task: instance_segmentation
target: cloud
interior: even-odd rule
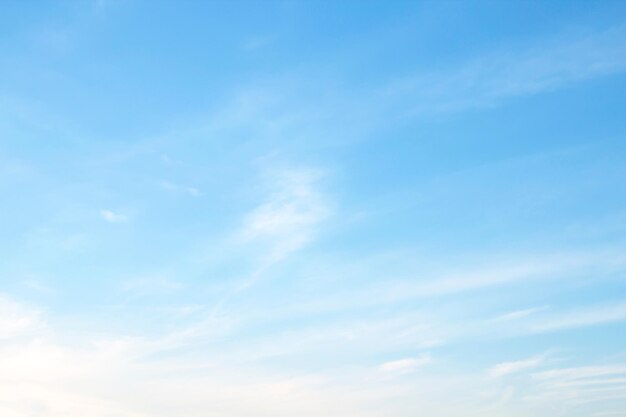
[[[202,196],[202,192],[195,187],[187,186],[172,183],[170,182],[164,181],[160,183],[164,189],[171,192],[182,193],[186,194],[192,197],[198,197]]]
[[[610,364],[612,365],[574,367],[548,370],[533,374],[533,378],[540,381],[568,381],[600,377],[604,377],[610,375],[620,375],[626,377],[626,364]]]
[[[42,324],[39,311],[19,303],[5,296],[0,295],[0,341],[17,337],[21,335],[29,333],[36,329],[41,328]]]
[[[407,358],[386,362],[379,366],[379,370],[383,372],[388,373],[402,374],[411,372],[416,370],[416,369],[432,363],[432,359],[430,354],[423,354],[419,356],[412,358]]]
[[[526,396],[526,400],[538,403],[554,404],[555,403],[568,404],[573,408],[578,408],[582,405],[591,403],[595,404],[594,408],[598,415],[618,415],[617,412],[623,412],[623,400],[626,400],[626,365],[622,363],[615,363],[596,366],[583,366],[548,370],[533,374],[531,381],[535,383],[534,394]]]
[[[534,368],[542,364],[545,360],[545,355],[542,355],[522,360],[500,363],[491,368],[488,372],[489,376],[497,378]]]
[[[192,345],[168,350],[166,354],[159,349],[168,336],[159,333],[150,338],[109,334],[103,337],[97,329],[92,334],[86,333],[63,340],[58,331],[45,335],[35,335],[0,344],[0,411],[3,415],[19,417],[28,415],[77,417],[87,415],[95,417],[120,416],[124,417],[179,416],[199,417],[213,414],[235,417],[258,415],[285,417],[296,415],[311,417],[322,415],[360,417],[373,417],[381,414],[408,417],[417,410],[433,416],[469,416],[498,415],[499,407],[482,414],[480,406],[490,402],[477,394],[486,389],[484,378],[458,375],[442,377],[423,374],[412,375],[417,370],[434,362],[429,354],[402,358],[383,363],[377,369],[385,378],[367,378],[371,370],[334,369],[327,374],[322,371],[311,373],[292,366],[281,372],[280,367],[262,367],[249,353],[262,346],[245,338],[232,346],[249,345],[247,351],[236,360],[222,353],[234,350],[220,339],[205,338]],[[582,377],[618,376],[625,367],[608,366],[555,370],[532,375],[537,384],[562,382]],[[499,364],[501,375],[528,368],[528,360]],[[507,388],[495,392],[505,399],[515,401],[517,390]],[[552,385],[549,389],[553,396],[565,396]],[[455,394],[455,406],[449,405],[444,399]],[[315,337],[301,340],[301,346],[308,346]],[[389,339],[378,332],[377,339]],[[357,338],[358,345],[370,345]],[[24,305],[17,309],[29,311]],[[402,375],[407,378],[393,378]]]
[[[181,351],[164,356],[153,356],[152,343],[158,339],[125,338],[112,335],[99,339],[83,335],[75,343],[54,341],[57,337],[53,334],[48,337],[34,337],[0,344],[0,410],[3,416],[21,416],[34,415],[43,417],[66,416],[120,417],[179,416],[199,417],[209,415],[225,415],[235,417],[258,415],[285,417],[299,415],[312,417],[321,415],[366,416],[360,409],[365,398],[320,376],[284,374],[236,367],[188,355]]]
[[[626,302],[601,305],[581,308],[568,312],[552,315],[531,326],[530,331],[539,333],[556,331],[604,324],[626,320]]]
[[[374,271],[369,254],[360,252],[354,261],[362,267],[355,276],[344,276],[331,261],[329,278],[312,267],[306,274],[311,288],[326,278],[331,301],[304,317],[290,317],[287,304],[318,299],[317,294],[307,293],[308,286],[296,287],[300,265],[286,271],[288,287],[260,288],[217,314],[208,306],[198,306],[198,314],[182,314],[186,327],[171,330],[140,303],[129,307],[136,314],[158,324],[137,330],[125,314],[112,323],[101,323],[100,309],[90,307],[81,326],[77,317],[64,318],[65,328],[53,337],[29,337],[43,323],[39,312],[17,304],[0,306],[0,416],[112,416],[129,417],[208,416],[350,416],[410,415],[447,416],[498,415],[473,413],[472,403],[481,402],[482,396],[466,399],[489,384],[509,384],[505,377],[544,365],[541,356],[494,365],[488,372],[493,378],[485,383],[483,368],[478,376],[463,377],[461,369],[453,375],[428,376],[416,371],[434,362],[429,354],[410,356],[409,349],[434,349],[440,337],[449,340],[442,311],[460,319],[448,322],[460,329],[471,323],[469,304],[479,302],[468,292],[533,280],[543,287],[545,279],[562,279],[596,267],[604,260],[584,258],[581,263],[576,255],[523,257],[504,265],[495,263],[477,270],[459,264],[456,270],[442,273],[420,270],[413,256],[408,274],[398,277],[392,261]],[[620,69],[621,55],[611,55],[592,42],[600,55],[581,59],[582,48],[558,56],[550,47],[515,55],[492,56],[431,77],[433,84],[420,85],[429,75],[412,85],[398,103],[419,112],[455,111],[498,103],[508,97],[536,94]],[[270,268],[311,244],[333,214],[333,203],[323,188],[324,170],[298,167],[267,167],[259,195],[232,234],[238,236],[216,251],[218,257],[232,250],[237,262],[246,263],[249,258],[261,258],[246,284],[251,285]],[[223,121],[237,127],[250,123],[254,130],[269,135],[293,124],[290,117],[266,117],[266,108],[253,100],[243,106],[241,116]],[[158,275],[127,281],[121,285],[128,292],[177,291],[180,283]],[[551,316],[552,328],[598,322],[616,314]],[[179,275],[195,289],[199,281],[228,281],[231,271],[219,266],[205,274]],[[538,316],[542,306],[498,315],[496,323]],[[167,191],[198,198],[202,193],[197,188],[165,181],[159,185]],[[383,384],[361,379],[351,368],[363,367],[362,373],[381,381],[380,375],[409,375]],[[129,220],[124,214],[102,209],[103,219],[114,224]],[[100,334],[122,326],[125,334],[108,334],[103,341],[87,333],[86,327]],[[506,386],[501,397],[503,404],[520,391]],[[264,317],[270,304],[276,305],[280,319]],[[191,294],[194,302],[211,304],[205,293]],[[392,361],[371,363],[372,354],[387,357],[393,351]],[[451,357],[464,354],[465,345],[450,346]],[[333,305],[346,310],[354,306],[362,310],[332,314]],[[568,385],[595,385],[594,381],[574,380]],[[190,263],[186,253],[171,263]],[[318,267],[322,257],[312,256],[309,264]],[[427,99],[423,107],[415,105],[414,97]],[[453,401],[460,411],[446,414]],[[440,258],[441,265],[456,265],[454,261]],[[579,57],[580,66],[562,57]],[[430,392],[439,390],[444,395],[430,399]],[[429,400],[437,404],[433,411],[425,407]],[[413,308],[425,312],[421,322]],[[460,297],[442,300],[444,296],[463,293]],[[499,415],[543,415],[510,412]],[[230,191],[231,181],[218,186]],[[78,311],[80,304],[61,311]],[[608,63],[602,68],[593,67],[604,60]],[[180,270],[186,272],[194,268],[186,264]],[[224,164],[237,163],[225,157]],[[393,319],[381,320],[388,313]],[[192,231],[201,235],[206,229]],[[552,308],[558,311],[558,299]]]
[[[269,172],[269,192],[264,202],[252,210],[246,217],[242,228],[238,234],[243,241],[254,241],[268,243],[270,249],[269,258],[270,262],[276,262],[307,244],[315,234],[315,227],[329,216],[331,212],[327,199],[318,189],[318,184],[322,176],[322,171],[301,168],[297,169],[286,169]]]
[[[119,223],[127,221],[128,219],[125,215],[113,212],[114,211],[108,210],[101,210],[100,213],[101,217],[105,220],[110,223]]]
[[[183,288],[183,284],[177,281],[175,281],[165,276],[158,276],[145,276],[124,281],[122,284],[122,288],[124,291],[136,293],[140,294],[159,293],[163,292],[168,293]]]
[[[471,265],[462,265],[450,270],[438,270],[420,269],[420,265],[411,261],[403,264],[406,260],[419,256],[410,252],[400,251],[398,255],[386,256],[378,259],[374,256],[352,260],[340,259],[334,260],[333,268],[323,271],[327,276],[339,279],[362,277],[367,278],[360,287],[346,290],[335,289],[324,297],[317,297],[308,302],[299,302],[297,308],[301,310],[314,311],[329,311],[352,310],[372,306],[389,305],[411,299],[440,298],[457,294],[473,292],[525,282],[544,286],[547,280],[556,282],[583,274],[601,274],[618,270],[623,270],[626,265],[626,259],[612,250],[583,253],[577,251],[540,254],[508,255],[508,261],[498,261],[486,262],[478,267]],[[519,319],[523,316],[529,317],[541,311],[544,307],[538,307],[525,311],[512,312],[510,316],[495,318],[499,321]],[[389,265],[401,266],[399,270],[395,269],[390,271]]]
[[[409,107],[411,114],[428,114],[460,111],[480,107],[492,106],[507,98],[532,95],[554,90],[578,82],[619,72],[626,70],[626,27],[619,26],[608,30],[584,35],[570,35],[542,42],[542,44],[527,49],[509,50],[481,57],[452,70],[428,74],[421,74],[392,84],[386,91],[388,96],[398,100],[398,104]]]
[[[516,320],[530,316],[538,312],[544,311],[550,307],[547,306],[541,306],[522,310],[518,310],[506,313],[491,319],[492,322],[504,322]]]

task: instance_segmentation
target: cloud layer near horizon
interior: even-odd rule
[[[249,3],[246,11],[227,3],[188,4],[100,1],[45,3],[37,11],[21,4],[4,5],[1,74],[7,82],[0,92],[0,190],[3,194],[0,279],[0,416],[5,417],[242,417],[246,416],[413,417],[619,416],[626,405],[625,188],[624,142],[626,54],[625,8],[618,4],[571,5],[479,4],[470,12],[465,5],[289,2]]]

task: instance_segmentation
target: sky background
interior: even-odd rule
[[[435,1],[167,1],[163,0],[31,1],[0,1],[0,414],[4,417],[626,417],[626,3],[609,1]]]

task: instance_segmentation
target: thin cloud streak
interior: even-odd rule
[[[120,223],[125,222],[129,219],[125,215],[111,211],[112,210],[101,210],[100,213],[101,217],[105,220],[110,223]]]
[[[552,332],[571,329],[612,323],[617,322],[626,321],[626,302],[601,305],[584,308],[579,308],[573,311],[555,314],[550,317],[546,317],[539,322],[531,326],[531,331],[539,333]]]
[[[566,87],[578,82],[626,71],[626,27],[618,26],[611,29],[581,36],[572,35],[559,37],[526,50],[508,51],[485,56],[465,64],[456,69],[441,71],[437,73],[419,75],[393,83],[384,90],[384,96],[391,100],[408,108],[406,112],[414,116],[463,111],[494,106],[506,99],[543,93]]]
[[[545,355],[541,355],[521,360],[501,363],[494,366],[488,371],[489,376],[496,378],[500,378],[512,374],[517,373],[538,367],[547,360]]]

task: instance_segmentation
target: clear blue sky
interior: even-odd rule
[[[1,417],[497,417],[626,417],[626,4],[622,1],[430,1],[173,1],[158,0],[4,1],[0,3],[0,409]]]

